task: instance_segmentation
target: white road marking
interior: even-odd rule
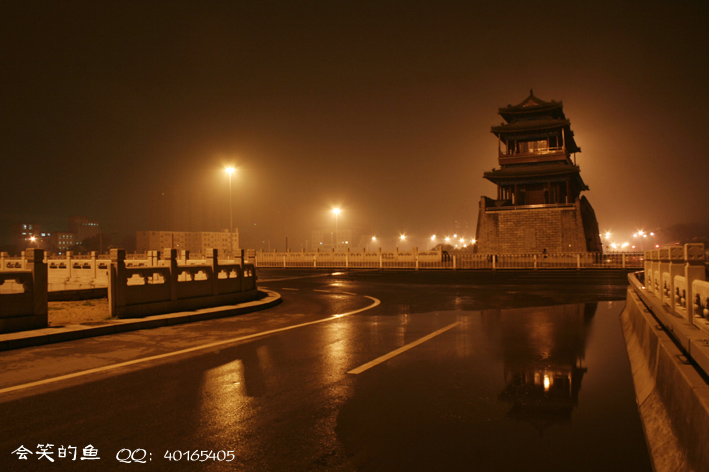
[[[388,360],[441,334],[459,325],[461,322],[455,322],[432,333],[397,349],[391,352],[347,372],[349,374],[359,374]]]
[[[60,376],[0,389],[1,394],[43,385],[96,373],[104,372],[124,367],[167,358],[175,356],[239,342],[311,325],[335,320],[347,316],[362,312],[373,308],[381,304],[380,300],[369,296],[363,296],[373,301],[373,303],[363,308],[339,314],[332,315],[326,318],[275,329],[220,341],[172,352],[133,360],[77,372]]]

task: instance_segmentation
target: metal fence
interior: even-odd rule
[[[255,252],[254,257],[254,264],[258,267],[302,268],[370,268],[393,269],[487,269],[491,270],[504,269],[577,269],[642,268],[644,261],[644,253],[568,253],[546,254],[495,254],[423,252],[346,252],[342,253],[328,252],[324,253],[288,252],[284,253],[272,252]]]

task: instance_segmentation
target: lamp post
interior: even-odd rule
[[[229,197],[230,219],[230,253],[233,253],[234,248],[233,247],[233,213],[232,190],[232,175],[235,171],[234,167],[229,166],[225,168],[225,172],[228,174],[229,182]]]
[[[335,215],[335,252],[337,252],[337,248],[339,244],[338,235],[338,217],[340,212],[340,208],[333,208],[332,211]]]

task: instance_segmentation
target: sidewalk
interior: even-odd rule
[[[187,323],[243,314],[266,309],[278,305],[281,301],[280,294],[260,287],[259,291],[261,298],[257,300],[236,305],[228,305],[191,311],[182,312],[127,319],[115,319],[79,324],[53,327],[13,333],[0,334],[0,351],[16,349],[27,347],[75,340],[85,338],[125,332]]]

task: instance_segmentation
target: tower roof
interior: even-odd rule
[[[543,116],[558,119],[565,119],[563,111],[563,103],[552,100],[547,102],[535,96],[531,89],[528,97],[515,106],[509,105],[498,110],[499,114],[508,122],[530,119]]]

